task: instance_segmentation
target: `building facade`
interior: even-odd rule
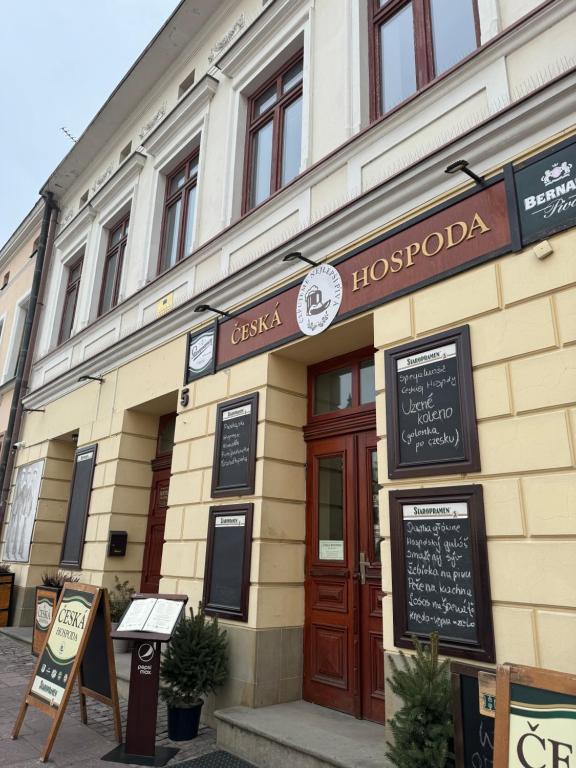
[[[60,210],[26,407],[40,410],[25,415],[16,465],[39,476],[28,492],[33,525],[28,559],[16,561],[19,621],[32,621],[33,591],[43,570],[60,565],[78,570],[85,581],[112,587],[117,573],[145,592],[182,593],[220,617],[230,639],[231,677],[215,704],[257,707],[304,698],[381,724],[396,706],[386,684],[387,656],[437,625],[447,655],[491,664],[507,660],[574,673],[576,656],[575,540],[576,340],[574,49],[575,2],[496,0],[386,2],[346,0],[206,2],[201,11],[185,0],[138,60],[42,190],[54,194]],[[443,543],[440,565],[423,534],[449,530],[433,516],[451,516],[459,544]],[[3,534],[4,548],[22,512],[16,492]],[[125,555],[109,555],[110,534],[127,533]]]

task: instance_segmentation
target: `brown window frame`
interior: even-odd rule
[[[72,261],[67,267],[68,271],[64,301],[62,309],[58,339],[58,345],[63,344],[71,338],[74,325],[76,308],[78,299],[79,287],[81,281],[83,268],[84,252],[80,256]],[[63,335],[64,329],[64,321],[69,298],[74,291],[74,304],[72,312],[72,320],[70,326],[70,331],[65,339]],[[79,267],[80,269],[79,274],[76,280],[71,281],[71,274]]]
[[[188,255],[183,253],[184,249],[188,208],[189,190],[198,184],[199,146],[172,171],[166,175],[165,195],[162,220],[160,246],[158,257],[157,274],[167,271],[170,267],[162,268],[162,259],[164,251],[168,222],[168,211],[181,199],[181,206],[175,265]],[[186,172],[186,181],[184,185],[174,192],[170,194],[170,186],[172,181],[184,168]],[[196,172],[190,176],[190,167],[196,164]]]
[[[271,173],[271,185],[269,198],[283,186],[281,181],[282,165],[281,161],[283,138],[284,115],[286,108],[303,95],[303,79],[286,93],[282,95],[282,81],[285,74],[295,65],[304,58],[303,51],[301,50],[293,56],[248,99],[248,116],[245,149],[244,180],[242,200],[242,213],[244,214],[262,204],[265,200],[255,204],[251,204],[252,184],[253,136],[268,122],[273,122]],[[276,83],[276,100],[272,106],[260,115],[255,116],[255,109],[258,99]]]
[[[306,441],[323,437],[328,437],[335,434],[339,435],[361,430],[375,428],[375,419],[376,405],[375,401],[362,404],[360,400],[360,369],[362,364],[368,360],[375,361],[374,357],[376,350],[372,347],[366,347],[308,367],[307,398],[308,405],[307,422],[304,428],[304,437]],[[352,403],[348,408],[331,411],[319,414],[314,414],[315,388],[317,377],[322,374],[336,371],[350,367],[352,375]]]
[[[394,111],[415,96],[426,86],[452,69],[452,67],[439,75],[435,74],[433,37],[430,4],[430,0],[390,0],[383,7],[379,7],[379,0],[369,0],[369,17],[370,99],[370,108],[371,120],[375,120]],[[416,77],[416,90],[400,103],[385,111],[382,106],[381,57],[379,34],[380,26],[394,16],[410,3],[412,5],[414,25],[414,46]],[[480,27],[478,9],[478,0],[472,0],[476,41],[476,51],[480,45]],[[459,66],[459,62],[453,66]]]
[[[104,262],[98,308],[98,317],[114,308],[118,303],[120,284],[122,275],[124,256],[128,239],[130,214],[129,212],[122,220],[109,230],[108,243],[106,252]],[[106,281],[108,266],[113,257],[117,256],[114,279],[114,283],[110,305],[105,311],[102,306]],[[120,229],[122,229],[122,235],[119,241],[112,245],[114,235]]]

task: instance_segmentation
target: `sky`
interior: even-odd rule
[[[38,199],[39,190],[52,171],[72,147],[72,142],[60,129],[64,125],[75,138],[79,137],[114,88],[178,4],[178,0],[4,0],[0,27],[0,144],[2,159],[0,178],[0,247],[5,243]]]

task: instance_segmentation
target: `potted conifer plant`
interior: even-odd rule
[[[396,768],[454,768],[454,756],[451,751],[453,731],[451,699],[451,687],[449,673],[449,660],[439,661],[438,650],[438,634],[432,633],[429,648],[423,645],[414,636],[415,656],[408,656],[400,651],[401,665],[396,664],[391,658],[392,675],[388,680],[394,693],[402,699],[403,705],[389,721],[394,742],[387,742],[388,749],[387,756]]]
[[[226,632],[219,628],[217,619],[206,618],[201,606],[195,616],[190,609],[191,616],[183,618],[176,627],[167,648],[161,664],[161,695],[167,705],[168,715],[168,734],[170,739],[176,741],[190,740],[197,737],[204,696],[214,691],[226,681],[228,674],[228,654]]]
[[[15,575],[8,564],[4,563],[0,563],[0,626],[8,626],[11,614],[11,606]]]

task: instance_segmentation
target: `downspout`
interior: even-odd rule
[[[21,399],[27,383],[27,376],[31,366],[36,326],[35,321],[39,295],[42,286],[43,270],[53,212],[58,210],[51,192],[47,192],[43,195],[45,203],[31,290],[20,346],[16,370],[14,387],[8,423],[4,436],[0,465],[0,531],[3,521],[10,487],[12,471],[16,454],[13,448],[13,441],[19,432],[22,413],[22,406]]]

